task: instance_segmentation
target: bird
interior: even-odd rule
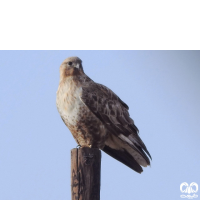
[[[60,77],[58,89],[56,95],[56,103],[57,109],[64,123],[69,129],[80,148],[86,147],[93,148],[97,148],[103,151],[115,159],[119,161],[138,173],[142,173],[143,169],[142,167],[147,167],[150,163],[151,156],[139,135],[139,131],[129,113],[129,106],[121,100],[111,89],[101,84],[95,82],[84,73],[81,59],[77,57],[70,57],[65,59],[60,66]]]

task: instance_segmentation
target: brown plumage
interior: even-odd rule
[[[140,173],[143,171],[141,166],[145,167],[151,163],[148,157],[151,157],[146,147],[138,135],[138,130],[133,121],[129,116],[128,107],[114,92],[105,86],[94,82],[84,73],[81,60],[77,57],[69,57],[60,65],[60,81],[57,93],[57,97],[56,101],[57,107],[62,119],[71,132],[77,143],[82,147],[86,146],[100,149],[132,169]]]

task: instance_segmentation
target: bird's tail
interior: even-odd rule
[[[129,145],[117,137],[113,135],[112,135],[106,140],[104,148],[102,149],[103,151],[117,160],[121,162],[135,171],[139,173],[141,173],[143,170],[141,166],[145,167],[149,165],[150,165],[150,161],[148,157],[145,154],[145,157],[141,147],[141,152],[138,151],[129,146]]]

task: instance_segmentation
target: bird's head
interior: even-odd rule
[[[62,79],[69,76],[75,76],[84,74],[83,68],[82,65],[82,60],[80,58],[76,57],[70,57],[66,59],[65,59],[61,65],[60,68],[60,76]]]

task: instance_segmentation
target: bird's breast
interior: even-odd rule
[[[80,97],[81,97],[82,91],[82,87],[69,82],[64,84],[60,84],[59,88],[57,92],[57,98],[56,100],[57,108],[61,116],[61,117],[66,125],[70,130],[72,134],[78,143],[82,146],[87,145],[85,146],[93,145],[96,147],[101,147],[106,139],[107,133],[106,129],[102,122],[96,117],[82,101]]]
[[[56,100],[57,108],[61,116],[65,122],[67,126],[68,123],[72,124],[76,124],[74,123],[79,120],[79,118],[80,110],[83,105],[83,104],[80,99],[81,91],[82,93],[82,88],[77,86],[76,84],[71,81],[67,81],[69,82],[61,83],[59,86],[57,93],[57,98]]]

